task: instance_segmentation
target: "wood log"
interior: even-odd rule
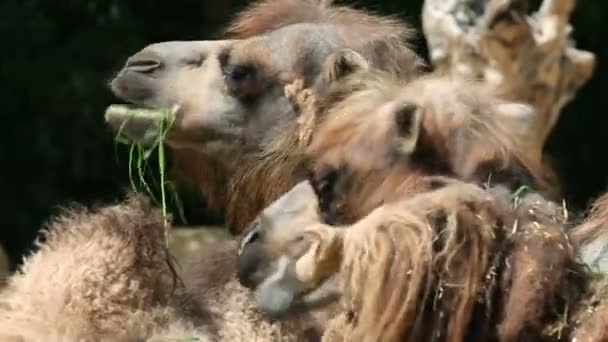
[[[595,54],[577,49],[571,36],[572,28],[568,21],[575,6],[575,0],[545,0],[536,12],[528,14],[528,0],[426,0],[423,9],[423,30],[428,43],[431,62],[437,71],[463,77],[481,80],[498,89],[509,99],[529,103],[535,107],[537,114],[534,124],[535,142],[530,142],[541,149],[559,117],[561,111],[575,96],[577,92],[592,76],[596,63]]]

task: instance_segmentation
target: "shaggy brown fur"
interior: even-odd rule
[[[579,305],[587,296],[587,284],[592,278],[575,260],[575,253],[564,230],[562,208],[534,193],[516,201],[515,207],[510,206],[510,193],[501,187],[485,191],[477,186],[435,177],[430,182],[442,188],[414,196],[410,199],[381,206],[353,225],[341,229],[318,223],[304,229],[294,227],[282,229],[262,228],[259,233],[261,237],[252,244],[266,251],[257,270],[272,273],[275,258],[294,258],[295,275],[299,282],[312,286],[308,291],[318,286],[320,281],[335,273],[340,277],[344,313],[334,316],[326,328],[325,341],[488,341],[560,341],[568,339],[576,321],[571,314],[588,308]],[[284,251],[301,249],[302,238],[309,239],[309,250],[302,253],[276,255],[273,241],[285,241]],[[263,222],[273,225],[276,220],[265,211]]]
[[[525,145],[530,126],[526,126],[533,115],[530,108],[522,104],[504,102],[479,84],[440,76],[427,76],[405,84],[386,74],[364,71],[353,74],[340,82],[336,82],[319,106],[319,126],[307,151],[313,178],[320,193],[322,208],[334,223],[352,223],[379,205],[428,188],[419,175],[446,175],[480,183],[502,184],[514,189],[523,184],[535,186],[550,194],[556,194],[548,184],[546,168],[541,163],[540,150]],[[417,105],[418,110],[404,128],[397,117],[404,106]]]
[[[584,262],[589,265],[592,272],[596,272],[594,282],[590,288],[590,295],[588,300],[580,304],[573,320],[578,324],[573,335],[573,341],[608,341],[608,331],[606,327],[608,323],[608,298],[607,294],[608,284],[608,278],[606,277],[608,244],[608,194],[603,194],[593,203],[585,220],[579,225],[573,228],[568,234],[577,248]]]
[[[501,308],[501,319],[498,328],[498,336],[503,341],[531,341],[547,339],[560,340],[568,336],[571,323],[569,313],[582,297],[586,290],[587,275],[582,266],[577,263],[574,249],[565,231],[565,218],[563,209],[552,202],[548,202],[536,193],[525,197],[518,206],[515,213],[517,221],[513,227],[512,235],[506,251],[506,257],[500,286],[503,290]]]
[[[463,340],[467,332],[465,322],[469,322],[472,317],[477,296],[481,293],[486,271],[492,262],[492,255],[504,218],[500,217],[503,210],[497,209],[492,198],[479,189],[456,186],[425,195],[416,196],[412,200],[377,210],[347,230],[341,272],[343,282],[345,309],[356,314],[350,341],[368,341],[430,340],[438,338],[454,341]]]
[[[608,331],[606,328],[608,325],[608,298],[607,294],[608,284],[608,277],[604,274],[596,275],[594,283],[590,288],[590,295],[588,300],[582,302],[574,313],[574,317],[572,320],[577,324],[570,341],[585,342],[608,341]]]
[[[225,161],[223,156],[205,155],[199,151],[180,149],[174,151],[173,162],[176,173],[200,188],[212,208],[225,211],[227,223],[233,233],[239,233],[263,208],[306,176],[303,160],[300,125],[294,119],[278,129],[264,129],[264,141],[254,154],[233,155],[234,166],[222,165]],[[418,75],[424,67],[422,60],[406,45],[414,32],[410,27],[399,21],[371,14],[365,11],[333,5],[328,1],[306,0],[267,0],[258,2],[239,14],[229,26],[226,34],[231,38],[243,39],[242,43],[262,41],[280,29],[311,27],[328,28],[324,35],[330,40],[338,40],[335,46],[352,49],[365,58],[372,68],[385,70],[406,80]],[[293,75],[282,74],[287,84],[304,78],[306,86],[319,90],[317,96],[323,92],[326,82],[318,77],[323,71],[315,70],[290,71]],[[261,54],[306,53],[310,50],[322,50],[326,48],[315,49],[315,38],[303,40],[297,51],[262,51]],[[283,106],[283,99],[277,99],[276,109]],[[301,58],[319,58],[315,53]],[[269,58],[261,58],[258,64],[264,64]],[[281,39],[278,33],[270,39]],[[313,126],[308,128],[311,132],[317,129]],[[294,117],[298,117],[299,113],[296,108]],[[278,81],[269,79],[269,83]],[[271,187],[267,180],[272,180]]]
[[[576,264],[573,251],[554,206],[538,197],[525,199],[518,207],[513,218],[500,202],[483,197],[466,199],[474,192],[465,188],[447,188],[434,193],[420,195],[404,203],[405,210],[419,216],[423,221],[406,229],[412,237],[410,251],[432,248],[425,257],[416,257],[410,252],[403,256],[411,266],[417,259],[421,266],[398,270],[383,263],[373,262],[369,263],[391,274],[376,292],[359,290],[359,297],[377,304],[376,311],[366,316],[362,310],[350,340],[366,340],[356,336],[386,336],[383,341],[397,341],[406,336],[408,340],[483,341],[496,338],[501,341],[525,341],[562,340],[567,337],[572,323],[568,315],[569,308],[574,307],[586,291],[584,271]],[[397,289],[404,289],[403,280],[408,292],[418,289],[405,298],[414,298],[413,302],[406,300],[382,299]],[[370,266],[359,265],[361,277],[367,273],[369,279],[378,279]],[[346,284],[351,288],[358,288],[361,280],[351,279]],[[460,198],[460,203],[450,201],[448,191],[453,191],[454,198]],[[431,235],[426,238],[422,227],[432,227]],[[372,253],[369,260],[387,260],[387,256],[374,258]],[[366,243],[378,250],[378,244]],[[409,240],[395,237],[390,241]],[[411,316],[397,314],[410,311]],[[358,259],[359,263],[364,264],[366,259]],[[367,246],[364,253],[371,253]],[[363,335],[356,335],[359,328]],[[380,324],[385,318],[387,325]],[[406,302],[412,305],[396,304]]]

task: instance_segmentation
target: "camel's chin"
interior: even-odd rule
[[[303,292],[291,287],[286,286],[280,282],[271,282],[263,284],[255,290],[255,298],[259,309],[276,318],[280,318],[304,312],[323,308],[337,301],[340,297],[340,292],[337,286],[335,277],[331,277],[326,279],[316,287]]]
[[[330,304],[338,300],[341,294],[337,283],[338,281],[336,276],[332,276],[325,279],[313,289],[310,290],[295,300],[294,307],[300,307],[309,310],[321,308]]]
[[[281,285],[280,283],[271,283],[258,287],[255,291],[255,296],[256,302],[259,308],[266,313],[278,317],[286,315],[291,309],[293,305],[295,297],[293,290]]]

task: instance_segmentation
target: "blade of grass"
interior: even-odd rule
[[[188,225],[188,222],[185,215],[183,204],[176,188],[173,182],[168,181],[167,184],[170,190],[170,192],[173,196],[173,201],[176,208],[178,212],[179,217],[182,222],[182,224]]]
[[[138,175],[140,183],[144,188],[147,193],[151,196],[154,202],[158,204],[158,201],[155,196],[152,190],[145,179],[144,174],[144,168],[143,147],[141,144],[137,144],[138,152],[137,167],[138,171]]]
[[[133,178],[133,160],[135,149],[136,148],[134,144],[130,146],[128,167],[129,177],[130,184],[133,191],[137,192],[137,187]]]
[[[161,117],[158,137],[154,143],[150,145],[139,142],[135,142],[122,134],[123,127],[130,119],[124,121],[114,139],[115,144],[122,143],[130,146],[129,155],[129,180],[133,191],[139,192],[141,187],[152,199],[158,205],[162,207],[162,214],[166,219],[168,215],[167,194],[167,190],[172,194],[172,198],[180,217],[183,222],[187,222],[183,210],[183,206],[176,189],[171,182],[167,180],[165,167],[166,161],[164,141],[169,130],[172,127],[178,107],[176,106],[170,109],[165,109],[160,112]],[[153,185],[152,188],[146,179],[146,170],[152,172],[152,168],[149,167],[148,161],[155,149],[158,149],[158,164],[160,181],[158,185],[155,177],[151,177]],[[123,108],[119,106],[113,109],[127,111],[128,113],[133,112],[133,117],[137,116],[134,110],[127,108]],[[160,187],[160,202],[156,196],[154,189]],[[106,113],[106,121],[108,121],[108,110]],[[136,167],[137,171],[137,176],[134,175]],[[138,182],[134,179],[138,177]],[[164,222],[167,224],[168,220]]]
[[[163,214],[166,219],[167,215],[166,201],[165,186],[165,158],[164,143],[163,143],[166,132],[164,130],[164,126],[165,120],[162,120],[160,126],[160,133],[158,148],[158,157],[160,176],[161,194],[161,198]]]

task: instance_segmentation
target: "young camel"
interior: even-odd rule
[[[207,270],[206,283],[204,290],[199,282],[195,291],[180,281],[172,265],[167,249],[165,220],[158,209],[152,207],[149,200],[137,194],[124,202],[91,210],[80,207],[71,208],[54,218],[44,229],[37,243],[37,250],[25,259],[21,269],[9,278],[8,284],[0,293],[0,341],[75,341],[166,341],[183,340],[210,341],[316,341],[319,336],[312,315],[306,312],[286,320],[273,322],[257,308],[252,294],[230,275],[234,273],[235,251],[232,241],[221,247],[231,252],[216,254],[206,259]]]

